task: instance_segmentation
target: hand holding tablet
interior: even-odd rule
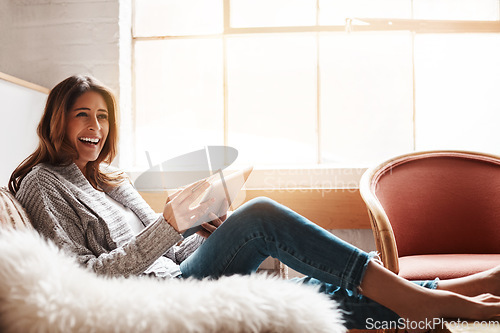
[[[223,217],[226,213],[226,206],[230,207],[233,202],[248,178],[253,169],[252,166],[243,170],[237,171],[225,176],[221,171],[220,171],[211,176],[206,180],[212,183],[211,184],[207,191],[206,191],[199,202],[202,203],[206,202],[212,198],[215,200],[209,207],[205,214],[204,214],[187,230],[183,234],[184,237],[188,237],[202,228],[200,224],[212,221],[211,213],[215,214],[218,217]],[[228,204],[224,204],[226,200]]]

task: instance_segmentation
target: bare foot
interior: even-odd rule
[[[487,293],[500,296],[500,264],[499,266],[483,272],[460,278],[439,281],[438,285],[438,289],[451,291],[457,293],[468,296],[475,296]]]
[[[484,281],[485,280],[487,285],[485,288],[489,289],[484,293],[490,293],[494,295],[500,296],[500,266],[495,267],[495,268],[488,270],[482,273],[485,275]]]
[[[500,315],[500,297],[491,294],[479,293],[473,296],[468,296],[447,290],[433,290],[422,287],[401,278],[374,262],[369,262],[362,282],[359,288],[362,294],[376,301],[397,313],[404,320],[411,332],[424,332],[429,330],[429,326],[436,322],[442,322],[442,318],[457,318],[477,320],[488,320]],[[451,285],[465,290],[477,292],[480,288],[473,290],[480,283],[484,284],[484,289],[491,288],[499,277],[500,272],[499,268],[460,280],[451,280]]]
[[[463,320],[488,320],[500,315],[500,297],[489,294],[485,294],[472,297],[465,296],[446,291],[433,290],[431,294],[423,293],[421,299],[417,299],[407,313],[405,312],[398,313],[401,317],[405,319],[405,329],[412,333],[425,332],[432,329],[442,328],[444,324],[443,318],[452,319],[459,318]]]

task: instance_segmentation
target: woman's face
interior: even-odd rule
[[[109,130],[108,113],[108,109],[105,101],[100,93],[93,91],[88,91],[77,98],[72,108],[68,111],[66,123],[66,139],[74,146],[78,153],[78,159],[73,161],[83,172],[88,162],[95,161],[98,157],[103,147],[108,135]]]

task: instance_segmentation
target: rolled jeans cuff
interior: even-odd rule
[[[433,279],[435,280],[430,280],[422,281],[420,285],[426,288],[431,289],[437,289],[438,284],[440,279],[438,278]]]

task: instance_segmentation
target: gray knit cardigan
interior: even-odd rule
[[[104,193],[93,188],[75,163],[66,166],[55,166],[44,164],[37,164],[23,180],[16,197],[28,212],[33,225],[41,234],[55,242],[59,247],[76,255],[79,262],[83,265],[99,274],[128,276],[141,274],[159,258],[163,255],[178,264],[193,252],[204,241],[200,235],[194,235],[185,239],[180,246],[175,246],[183,237],[165,221],[162,215],[155,213],[128,181],[106,192],[112,198],[132,210],[146,227],[136,237],[119,211],[109,202]],[[118,239],[126,241],[123,246],[117,247],[116,243]]]

